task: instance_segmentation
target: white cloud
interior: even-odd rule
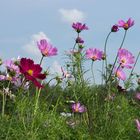
[[[40,33],[34,34],[31,36],[31,40],[28,42],[30,43],[28,43],[22,47],[23,51],[28,54],[35,56],[37,56],[37,57],[41,55],[39,50],[37,46],[37,41],[39,41],[41,39],[45,39],[49,41],[51,40],[46,36],[46,34],[42,32],[38,32]]]
[[[76,21],[82,22],[85,18],[85,14],[83,12],[76,9],[59,9],[59,11],[61,15],[63,21],[71,23],[74,22],[78,22]]]
[[[50,73],[52,74],[56,74],[56,73],[60,76],[62,76],[61,66],[58,61],[54,61],[51,67],[50,68]]]

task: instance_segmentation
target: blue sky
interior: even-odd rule
[[[124,46],[126,48],[133,52],[136,56],[139,51],[139,38],[138,38],[140,31],[140,18],[139,11],[140,0],[127,1],[129,0],[105,0],[107,1],[99,0],[11,0],[0,0],[0,16],[1,20],[0,25],[0,56],[4,59],[8,59],[13,57],[22,56],[34,58],[38,62],[40,58],[40,54],[35,47],[35,41],[43,37],[49,38],[54,46],[58,48],[59,52],[58,56],[46,59],[45,58],[45,62],[46,67],[59,64],[63,65],[64,61],[63,59],[65,50],[68,50],[73,47],[74,40],[76,35],[74,31],[71,27],[71,23],[77,20],[81,21],[89,26],[89,31],[85,31],[80,35],[84,38],[86,47],[95,47],[103,49],[105,38],[110,30],[111,26],[116,23],[121,19],[126,20],[130,17],[135,20],[135,26],[129,30],[126,39]],[[120,43],[124,32],[125,31],[121,30],[117,33],[112,35],[109,41],[108,46],[108,53],[111,61],[113,59]],[[140,64],[138,62],[137,71]]]

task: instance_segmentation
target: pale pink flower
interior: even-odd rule
[[[21,79],[21,77],[19,77],[14,81],[11,82],[17,87],[21,87],[22,86],[24,90],[28,90],[29,88],[29,81],[25,82],[24,81],[25,80]],[[22,83],[24,82],[24,84]]]
[[[4,75],[0,75],[0,81],[6,80],[6,76]]]
[[[79,33],[83,30],[88,30],[88,26],[87,28],[86,24],[83,24],[79,22],[75,23],[73,23],[72,26],[76,31],[78,33]]]
[[[123,68],[118,68],[114,70],[115,72],[115,76],[119,79],[124,80],[122,81],[126,80],[126,76],[123,70],[121,69]]]
[[[40,40],[38,43],[37,41],[37,45],[43,56],[52,56],[57,55],[57,48],[53,47],[46,39],[44,39]]]
[[[140,93],[136,93],[136,97],[135,95],[136,99],[140,100]]]
[[[88,48],[90,49],[86,50],[86,56],[88,59],[92,59],[93,61],[100,60],[103,58],[103,51],[101,51],[95,48],[96,49],[92,48]]]
[[[135,120],[138,132],[140,132],[140,121],[137,119]]]
[[[81,105],[79,102],[77,103],[72,104],[72,111],[76,113],[82,113],[86,111],[86,109],[84,105]]]
[[[126,21],[121,20],[118,22],[118,26],[124,28],[126,31],[128,29],[134,25],[134,19],[133,21],[130,17],[128,20],[129,21],[124,22]]]
[[[17,73],[15,74],[19,74],[20,71],[18,66],[16,65],[15,64],[13,60],[6,60],[6,62],[5,60],[3,64],[6,66],[7,69],[13,72],[13,71]]]
[[[130,52],[127,50],[123,48],[121,48],[120,50],[119,48],[118,55],[118,62],[120,63],[121,67],[132,68],[132,66],[129,66],[135,62],[134,57],[131,52]]]
[[[67,78],[72,78],[72,76],[69,72],[65,71],[61,66],[62,75],[62,79]]]

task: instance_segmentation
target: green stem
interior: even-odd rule
[[[40,63],[40,67],[41,66],[44,56],[43,54],[41,58],[39,65]]]
[[[95,84],[95,79],[93,69],[93,65],[94,61],[92,61],[91,68],[91,69],[93,80],[94,86]]]
[[[75,39],[75,43],[73,47],[73,52],[75,48],[77,43]],[[78,32],[76,40],[78,37],[79,39],[79,34]]]
[[[35,108],[34,108],[34,117],[35,116],[38,109],[39,97],[40,97],[41,88],[39,90],[38,89],[36,89]],[[38,92],[37,92],[38,91]]]
[[[107,83],[108,83],[110,79],[114,68],[118,58],[118,53],[117,51],[117,56],[115,58],[114,64],[113,65],[109,76],[106,82]],[[125,30],[125,33],[121,44],[119,48],[120,49],[121,49],[124,43],[125,37],[126,39],[127,30]]]
[[[5,91],[3,93],[2,106],[2,117],[4,117],[5,111],[6,99],[6,94],[4,93]],[[7,86],[8,90],[10,86],[10,81],[9,81]]]
[[[39,107],[38,106],[39,100],[41,89],[42,88],[38,89],[36,87],[36,94],[35,101],[35,105],[33,115],[33,120],[31,126],[31,130],[33,131],[35,120],[36,114]]]
[[[5,96],[6,96],[4,92],[3,94],[3,98],[2,102],[3,100],[2,105],[2,117],[4,117],[5,111],[5,101],[6,103]]]
[[[137,56],[136,60],[132,69],[129,76],[128,80],[130,80],[131,77],[137,63],[140,56],[140,51]]]
[[[106,38],[104,47],[104,51],[105,57],[108,57],[107,56],[107,52],[106,48],[107,50],[107,45],[108,39],[110,35],[112,32],[109,32],[109,33]],[[105,77],[107,81],[107,58],[106,58],[105,59]],[[103,60],[102,69],[102,74],[104,73],[104,69],[103,71],[104,66],[104,62]],[[103,81],[103,80],[102,79],[102,81]]]
[[[73,47],[73,52],[74,52],[77,42],[76,44],[76,41]]]

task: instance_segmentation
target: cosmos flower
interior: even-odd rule
[[[136,99],[140,100],[140,93],[136,93],[136,97],[135,95]]]
[[[140,121],[137,119],[135,120],[138,132],[140,132]]]
[[[76,39],[76,43],[83,44],[84,42],[84,41],[81,37],[77,37]]]
[[[32,81],[34,84],[36,86],[40,88],[44,87],[36,80],[38,79],[42,80],[46,78],[46,75],[41,73],[42,69],[40,65],[38,64],[34,64],[34,61],[30,59],[25,58],[21,58],[19,68],[20,66],[20,71],[23,75],[24,73],[25,78],[28,80]]]
[[[2,81],[6,80],[6,76],[4,75],[0,75],[0,81]]]
[[[103,58],[103,51],[101,51],[95,48],[96,49],[90,48],[87,50],[86,51],[86,56],[88,59],[92,59],[93,61],[100,60]]]
[[[125,67],[130,69],[131,68],[133,67],[129,65],[132,64],[136,61],[134,61],[134,57],[131,52],[130,52],[127,50],[123,48],[121,48],[120,50],[119,48],[118,55],[118,62],[120,63],[121,67]]]
[[[61,66],[62,75],[62,79],[66,78],[70,79],[68,78],[72,78],[72,76],[69,72],[65,71]]]
[[[119,68],[118,68],[114,70],[115,72],[115,76],[119,79],[124,80],[122,81],[126,80],[126,76],[124,72],[121,67]]]
[[[20,71],[18,66],[16,65],[15,64],[13,60],[5,60],[7,61],[3,61],[5,62],[3,63],[7,69],[11,71],[11,72],[15,72],[17,75],[19,72]]]
[[[126,21],[121,20],[118,22],[118,26],[122,28],[124,28],[124,30],[127,30],[134,25],[134,20],[133,20],[130,18],[129,17],[128,21],[124,22]]]
[[[86,24],[83,24],[79,22],[75,23],[73,23],[72,26],[75,30],[78,34],[79,33],[84,30],[88,30],[88,26],[87,28]]]
[[[117,32],[119,29],[118,24],[117,26],[116,24],[112,26],[111,31],[112,32]]]
[[[72,111],[76,113],[82,113],[86,111],[86,109],[84,105],[81,105],[79,102],[77,103],[72,104]]]
[[[29,88],[29,83],[30,85],[29,81],[27,81],[25,82],[23,81],[25,80],[20,77],[19,77],[14,81],[11,82],[16,86],[14,87],[18,87],[16,88],[23,86],[21,87],[25,90],[28,90]],[[24,84],[22,83],[24,82]]]
[[[48,55],[48,57],[51,56],[57,55],[57,48],[53,47],[46,39],[44,39],[40,40],[38,43],[37,41],[37,45],[42,54],[42,55],[47,57]]]

